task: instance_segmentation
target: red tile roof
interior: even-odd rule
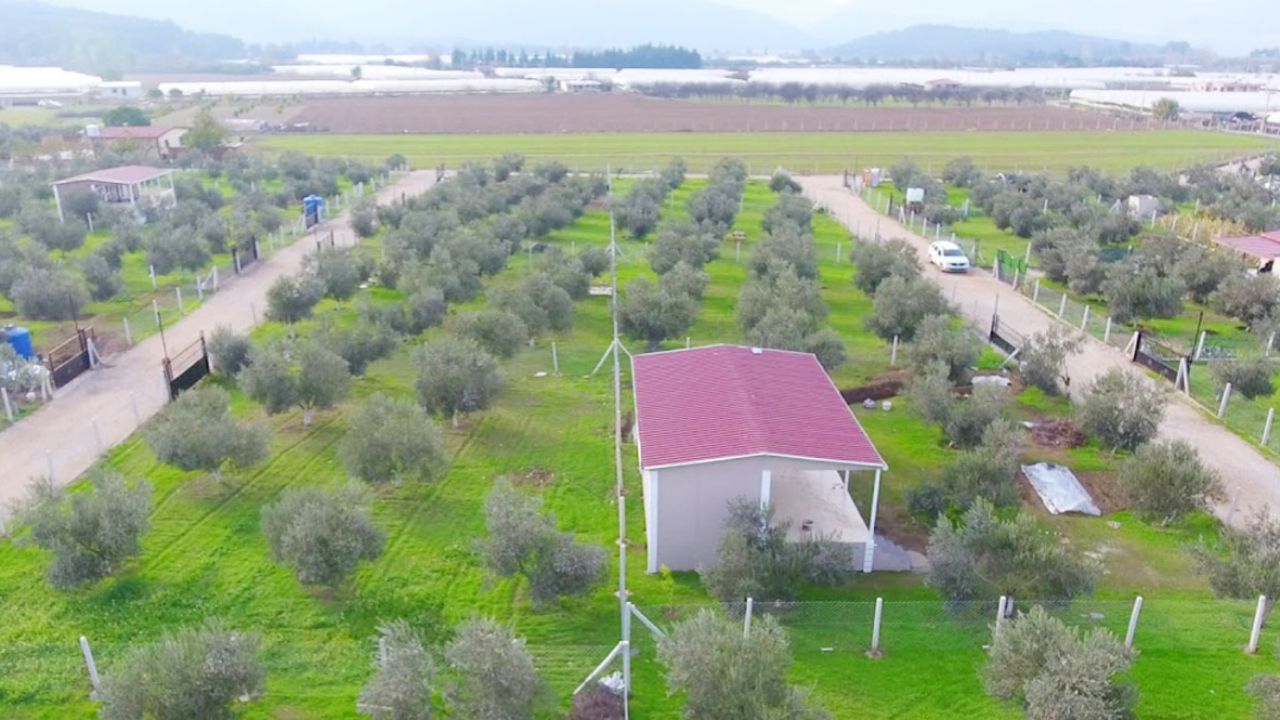
[[[100,128],[98,138],[106,140],[147,139],[158,139],[175,128],[160,126],[109,126]]]
[[[1227,237],[1221,237],[1214,239],[1218,243],[1254,257],[1266,260],[1280,257],[1280,230],[1247,236]]]
[[[647,469],[752,455],[774,455],[870,466],[885,467],[884,462],[815,356],[807,353],[722,345],[694,349],[638,355],[632,361],[638,435],[642,467]]]
[[[97,182],[105,184],[132,185],[154,179],[168,174],[172,171],[167,169],[145,166],[123,166],[94,171],[58,181],[55,185],[77,182]]]

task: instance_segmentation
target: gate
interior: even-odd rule
[[[1151,338],[1145,332],[1138,330],[1132,360],[1164,377],[1174,384],[1178,383],[1179,368],[1183,360],[1187,360],[1186,366],[1189,373],[1191,365],[1189,358],[1169,347]]]
[[[172,358],[166,357],[162,362],[165,379],[171,401],[176,400],[180,393],[192,387],[211,372],[211,368],[205,340],[202,332],[199,339],[177,353]]]
[[[92,328],[83,329],[77,328],[74,336],[61,343],[46,354],[46,363],[50,371],[52,382],[55,387],[63,387],[84,372],[93,367],[93,351],[95,336]]]
[[[1025,343],[1025,338],[1019,332],[1000,320],[998,313],[993,313],[992,323],[988,338],[989,342],[1007,353],[1012,354]]]
[[[255,237],[244,247],[237,246],[232,248],[233,266],[237,274],[241,273],[250,267],[259,260],[260,256],[258,243]]]
[[[1025,259],[1016,257],[1002,249],[998,249],[993,264],[992,273],[996,279],[1006,284],[1016,287],[1020,278],[1025,278],[1027,269]],[[977,263],[976,251],[972,262]]]

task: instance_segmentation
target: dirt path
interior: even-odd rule
[[[49,475],[50,461],[57,483],[68,483],[90,468],[106,450],[124,440],[167,403],[167,392],[162,373],[163,348],[160,336],[156,334],[123,353],[110,356],[102,367],[85,374],[57,393],[54,401],[0,433],[0,514],[8,501],[22,496],[32,478]],[[241,332],[249,331],[266,311],[266,291],[277,277],[298,272],[314,244],[304,237],[267,259],[165,331],[165,343],[172,353],[195,342],[201,332],[208,333],[223,324]],[[419,171],[403,177],[375,193],[380,203],[423,192],[435,183],[435,171]],[[319,227],[317,233],[327,235],[331,230],[338,245],[353,245],[357,240],[345,212]]]
[[[1073,396],[1089,385],[1096,376],[1116,366],[1144,378],[1154,390],[1172,395],[1159,433],[1164,438],[1185,440],[1197,448],[1205,462],[1218,470],[1227,489],[1227,498],[1214,509],[1221,519],[1239,525],[1256,509],[1269,508],[1280,512],[1280,469],[1251,445],[1205,415],[1165,383],[1158,385],[1119,351],[1087,336],[1082,351],[1067,362]],[[883,216],[843,187],[841,176],[797,178],[808,197],[824,207],[850,230],[869,236],[877,226],[882,238],[905,238],[915,245],[927,275],[936,280],[961,313],[980,328],[989,328],[997,303],[1002,321],[1027,336],[1059,323],[1016,291],[981,270],[965,275],[945,275],[927,262],[928,240],[911,232],[892,219]]]

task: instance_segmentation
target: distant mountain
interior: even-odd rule
[[[824,55],[837,58],[896,63],[938,62],[952,64],[1003,66],[1056,65],[1093,65],[1140,62],[1163,62],[1173,55],[1186,55],[1193,51],[1184,43],[1174,43],[1164,46],[1097,37],[1062,31],[1050,31],[1017,33],[1004,30],[967,28],[946,25],[917,25],[903,29],[869,35],[825,50]]]
[[[450,47],[454,44],[540,48],[602,48],[656,43],[734,52],[799,50],[817,46],[810,34],[768,15],[704,0],[656,0],[603,2],[599,0],[476,0],[470,3],[453,0],[364,0],[356,6],[318,0],[220,0],[216,2],[174,2],[170,0],[113,0],[112,11],[147,17],[169,19],[188,27],[207,31],[233,33],[253,42],[293,42],[321,39],[381,43],[401,47]],[[86,7],[101,4],[101,0],[57,0],[64,4]]]
[[[205,69],[219,61],[243,57],[246,49],[241,41],[230,36],[190,32],[173,23],[50,5],[22,0],[0,0],[0,64],[53,65],[108,76],[120,73],[186,69]]]

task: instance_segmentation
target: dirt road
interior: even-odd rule
[[[161,337],[156,334],[123,353],[109,357],[103,367],[86,373],[56,394],[54,401],[0,433],[0,514],[8,501],[23,496],[31,479],[51,474],[57,483],[68,483],[91,467],[107,449],[121,442],[169,401],[162,373],[163,350]],[[200,332],[208,333],[223,324],[243,333],[253,327],[266,311],[266,291],[277,277],[298,272],[306,255],[316,248],[310,238],[304,237],[267,259],[165,331],[164,342],[172,353],[197,341]],[[423,192],[435,183],[435,171],[414,172],[377,192],[376,197],[380,203]],[[323,236],[332,231],[337,245],[354,245],[356,239],[345,212],[316,229]]]
[[[1239,525],[1256,509],[1269,508],[1280,513],[1280,468],[1249,444],[1204,414],[1165,383],[1155,382],[1117,350],[1091,337],[1085,337],[1082,352],[1068,360],[1068,369],[1073,395],[1082,391],[1098,375],[1116,366],[1141,377],[1156,391],[1169,393],[1170,401],[1159,433],[1164,438],[1185,440],[1195,446],[1206,463],[1218,470],[1226,487],[1228,497],[1214,509],[1224,521]],[[964,316],[984,330],[988,328],[998,303],[1001,320],[1026,336],[1060,323],[1009,286],[999,282],[982,270],[965,275],[945,275],[927,262],[928,240],[911,232],[892,219],[885,217],[843,187],[840,176],[797,177],[807,196],[824,207],[849,229],[869,237],[878,225],[881,238],[905,238],[914,244],[927,275],[935,279]]]

